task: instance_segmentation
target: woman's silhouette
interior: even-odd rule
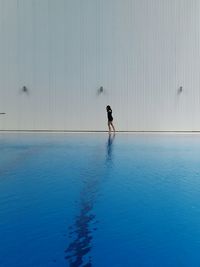
[[[110,106],[109,105],[106,107],[107,113],[108,122],[109,134],[111,131],[111,126],[112,128],[115,133],[115,128],[113,124],[112,110]]]

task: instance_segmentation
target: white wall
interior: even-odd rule
[[[109,103],[113,109],[114,121],[118,130],[200,130],[200,0],[29,0],[0,0],[0,112],[7,112],[6,116],[0,114],[0,130],[14,129],[23,130],[107,130],[105,106]],[[97,91],[100,86],[104,87],[105,93],[98,95]],[[23,93],[21,88],[25,85],[29,90],[29,94]],[[178,88],[183,85],[183,92],[178,95]]]

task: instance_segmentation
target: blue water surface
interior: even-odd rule
[[[88,267],[200,267],[200,135],[196,134],[123,134],[109,135],[105,133],[86,134],[48,133],[0,133],[0,267],[51,267],[55,266]]]

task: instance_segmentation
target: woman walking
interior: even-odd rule
[[[109,105],[106,107],[107,113],[108,122],[109,134],[111,131],[111,126],[112,128],[115,133],[115,128],[113,124],[112,110],[110,106]]]

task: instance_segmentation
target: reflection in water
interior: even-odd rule
[[[112,135],[110,132],[109,135],[107,143],[107,156],[106,161],[108,165],[112,160],[112,150],[113,146],[112,145],[115,137],[115,133]]]
[[[102,181],[102,177],[104,169],[105,163],[97,158],[97,160],[93,166],[95,166],[93,174],[88,177],[85,181],[83,189],[80,196],[80,211],[78,216],[76,217],[75,222],[70,228],[70,238],[72,240],[65,252],[67,254],[66,258],[68,261],[70,267],[91,267],[92,265],[90,253],[92,247],[93,231],[98,230],[95,226],[96,222],[96,216],[93,209],[97,195],[99,191],[100,185]],[[112,159],[112,146],[114,139],[115,135],[109,134],[106,149],[106,166]]]

